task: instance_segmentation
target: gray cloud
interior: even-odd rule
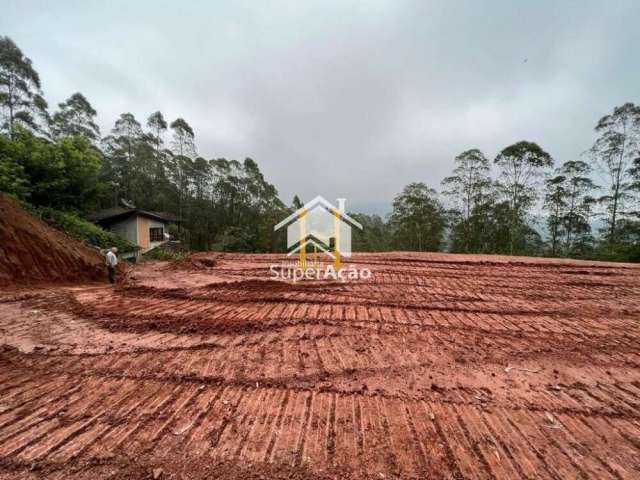
[[[130,110],[141,120],[159,108],[168,119],[182,116],[194,126],[200,153],[205,157],[254,158],[288,203],[295,192],[308,199],[318,194],[347,197],[351,207],[379,211],[409,181],[423,181],[435,187],[450,170],[455,154],[476,146],[492,157],[505,145],[521,139],[537,141],[559,161],[574,159],[592,143],[596,119],[624,101],[639,102],[640,67],[635,54],[639,43],[640,4],[634,1],[444,2],[381,0],[368,2],[140,2],[3,2],[0,31],[12,37],[33,61],[42,78],[46,96],[52,105],[81,90],[98,110],[103,133],[109,130],[119,113]]]

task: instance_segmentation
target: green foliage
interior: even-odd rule
[[[56,223],[91,243],[107,247],[116,241],[72,214],[57,211],[87,212],[116,205],[125,198],[142,209],[174,214],[182,220],[172,233],[191,249],[263,252],[283,251],[285,231],[273,232],[273,225],[303,204],[297,195],[289,208],[280,201],[276,188],[266,181],[255,160],[206,159],[197,155],[194,129],[181,117],[169,123],[158,110],[149,116],[144,127],[131,113],[121,113],[109,135],[101,139],[96,120],[96,111],[81,93],[74,93],[50,116],[41,89],[38,72],[9,37],[0,38],[0,190],[43,209]],[[607,177],[604,194],[595,200],[591,166],[583,161],[567,162],[551,174],[554,159],[534,142],[520,141],[501,150],[493,162],[498,176],[492,179],[490,162],[479,149],[466,150],[456,157],[453,173],[441,182],[448,209],[444,209],[435,191],[420,183],[409,183],[393,201],[393,212],[387,222],[378,216],[350,214],[365,226],[364,232],[353,230],[353,250],[380,251],[388,249],[437,250],[443,247],[446,226],[447,248],[457,252],[564,255],[619,260],[639,259],[640,228],[640,107],[627,102],[600,119],[595,128],[597,137],[590,152],[593,161]],[[543,207],[549,236],[545,252],[541,237],[532,226],[533,212]],[[599,239],[590,230],[595,215],[602,214],[607,225]],[[170,143],[164,138],[170,131]]]
[[[369,252],[377,252],[391,250],[389,226],[379,215],[369,215],[349,212],[349,215],[357,221],[363,226],[362,230],[355,228],[351,229],[352,241],[352,251]]]
[[[148,138],[155,148],[157,158],[160,158],[160,151],[164,143],[163,136],[169,126],[160,111],[156,111],[148,117],[147,126],[150,131]]]
[[[61,211],[46,207],[42,207],[33,210],[39,217],[63,230],[76,239],[93,246],[105,248],[117,247],[120,253],[131,252],[135,250],[135,245],[111,232],[107,231],[92,223],[79,217],[76,213],[69,211]]]
[[[42,94],[39,75],[33,67],[30,59],[24,56],[22,52],[9,37],[0,36],[0,111],[5,112],[4,120],[0,125],[0,132],[4,131],[8,133],[10,137],[14,137],[15,127],[20,126],[36,131],[43,130],[37,121],[39,117],[48,122],[47,105]]]
[[[518,249],[518,245],[524,245],[529,233],[526,227],[529,210],[538,197],[537,183],[546,169],[553,166],[553,160],[551,156],[534,142],[520,141],[505,148],[498,154],[494,162],[499,169],[498,187],[502,197],[507,203],[509,211],[508,219],[509,231],[509,254],[525,253]]]
[[[422,183],[411,183],[405,187],[399,195],[393,200],[393,212],[390,219],[390,226],[392,230],[392,247],[401,250],[434,251],[440,250],[445,224],[444,211],[436,196],[436,192]]]
[[[196,152],[194,139],[195,137],[194,132],[190,125],[182,118],[178,118],[169,125],[173,133],[173,147],[177,156],[184,157],[188,157],[195,156]]]
[[[24,168],[18,161],[20,150],[18,145],[7,137],[0,135],[0,191],[4,192],[18,199],[25,200],[29,194],[29,181],[25,173]]]
[[[78,136],[66,138],[53,142],[37,137],[27,130],[15,127],[13,140],[4,137],[0,144],[1,156],[12,159],[20,168],[28,187],[30,202],[37,206],[47,206],[60,209],[71,208],[82,210],[90,210],[98,189],[98,174],[101,162],[100,155],[85,137]]]
[[[589,258],[606,261],[639,262],[640,262],[640,241],[638,241],[638,237],[636,234],[636,241],[634,242],[617,243],[613,244],[606,238],[602,241],[597,243],[594,249],[589,252]]]
[[[549,214],[547,222],[550,234],[551,255],[556,256],[558,252],[558,247],[562,230],[564,216],[568,206],[567,199],[568,193],[566,189],[566,177],[562,175],[558,175],[545,181],[546,194],[545,195],[545,205],[549,211]]]
[[[173,213],[182,220],[174,235],[191,248],[197,250],[218,249],[240,251],[277,251],[284,247],[283,232],[273,232],[272,228],[288,211],[278,198],[275,186],[266,182],[256,162],[249,158],[242,161],[196,157],[193,130],[184,119],[178,119],[171,123],[173,150],[162,149],[167,123],[160,112],[154,112],[147,121],[148,131],[144,131],[132,114],[122,114],[111,133],[103,142],[105,154],[101,175],[102,181],[107,187],[107,191],[102,197],[104,206],[111,206],[121,198],[126,198],[140,208]]]
[[[640,107],[630,102],[615,108],[612,113],[601,118],[595,128],[598,137],[591,149],[592,156],[602,172],[606,175],[608,182],[606,194],[599,198],[599,202],[604,208],[607,227],[604,233],[613,250],[616,244],[624,243],[625,239],[620,237],[619,222],[628,220],[631,212],[626,212],[626,206],[637,199],[637,178],[635,169],[640,157]]]
[[[255,251],[254,247],[255,239],[255,233],[249,228],[237,226],[229,226],[220,234],[216,237],[213,249],[218,251],[237,252],[250,252]]]
[[[577,257],[585,257],[592,249],[591,227],[590,222],[593,215],[593,208],[596,201],[591,195],[596,186],[589,177],[592,169],[583,161],[568,161],[555,171],[556,176],[545,181],[545,207],[548,212],[547,223],[549,231],[549,252],[553,257],[562,254]]]
[[[87,138],[92,142],[96,142],[100,137],[100,132],[95,120],[97,113],[86,98],[79,92],[74,94],[63,103],[59,103],[59,111],[53,115],[51,128],[54,138],[80,136]]]
[[[451,176],[445,178],[442,183],[445,189],[443,193],[449,200],[452,208],[447,212],[448,222],[451,228],[450,242],[453,251],[470,252],[480,253],[487,250],[487,219],[490,207],[494,199],[491,190],[493,185],[489,176],[490,168],[490,162],[479,149],[471,149],[462,153],[455,158],[455,167]]]
[[[187,251],[177,251],[169,249],[163,248],[161,245],[143,254],[144,260],[172,261],[180,260],[189,254]]]

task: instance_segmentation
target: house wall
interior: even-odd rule
[[[164,243],[164,241],[150,241],[150,228],[162,228],[165,233],[168,225],[164,222],[152,219],[142,216],[137,216],[138,241],[138,245],[142,247],[144,251],[154,248]]]
[[[145,250],[149,248],[149,227],[148,225],[149,221],[146,217],[138,216],[137,217],[138,241],[138,245],[145,249]]]
[[[136,217],[132,216],[132,217],[126,219],[115,223],[109,226],[109,230],[110,230],[119,236],[128,240],[135,244],[138,244],[138,230],[137,226]]]
[[[149,228],[162,228],[165,233],[167,232],[167,223],[139,215],[131,216],[131,217],[113,224],[109,226],[109,230],[141,247],[143,252],[161,245],[164,241],[151,242]]]

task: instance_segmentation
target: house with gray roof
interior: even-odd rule
[[[170,240],[167,227],[172,223],[179,223],[179,219],[174,215],[168,213],[148,211],[126,204],[128,206],[110,208],[96,212],[88,217],[91,221],[133,243],[139,247],[139,253],[144,253]]]

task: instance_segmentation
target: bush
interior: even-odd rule
[[[636,243],[630,243],[624,244],[620,243],[616,244],[609,244],[605,242],[601,242],[593,257],[598,260],[618,262],[629,262],[636,263],[640,262],[640,244]]]
[[[23,166],[16,160],[18,151],[17,146],[4,136],[0,135],[0,191],[10,195],[14,198],[21,199],[25,199],[29,193],[29,184]]]
[[[143,258],[146,260],[173,261],[179,260],[183,258],[188,255],[188,251],[183,251],[173,250],[159,246],[143,254]]]
[[[83,242],[97,247],[104,248],[117,247],[120,252],[133,252],[136,247],[133,243],[88,221],[81,218],[76,213],[56,210],[48,207],[40,207],[42,208],[32,209],[40,218],[63,230],[71,236]]]
[[[233,227],[227,227],[221,234],[217,235],[212,249],[216,251],[235,252],[251,252],[255,251],[253,243],[253,234],[250,229],[242,227],[231,226]]]

